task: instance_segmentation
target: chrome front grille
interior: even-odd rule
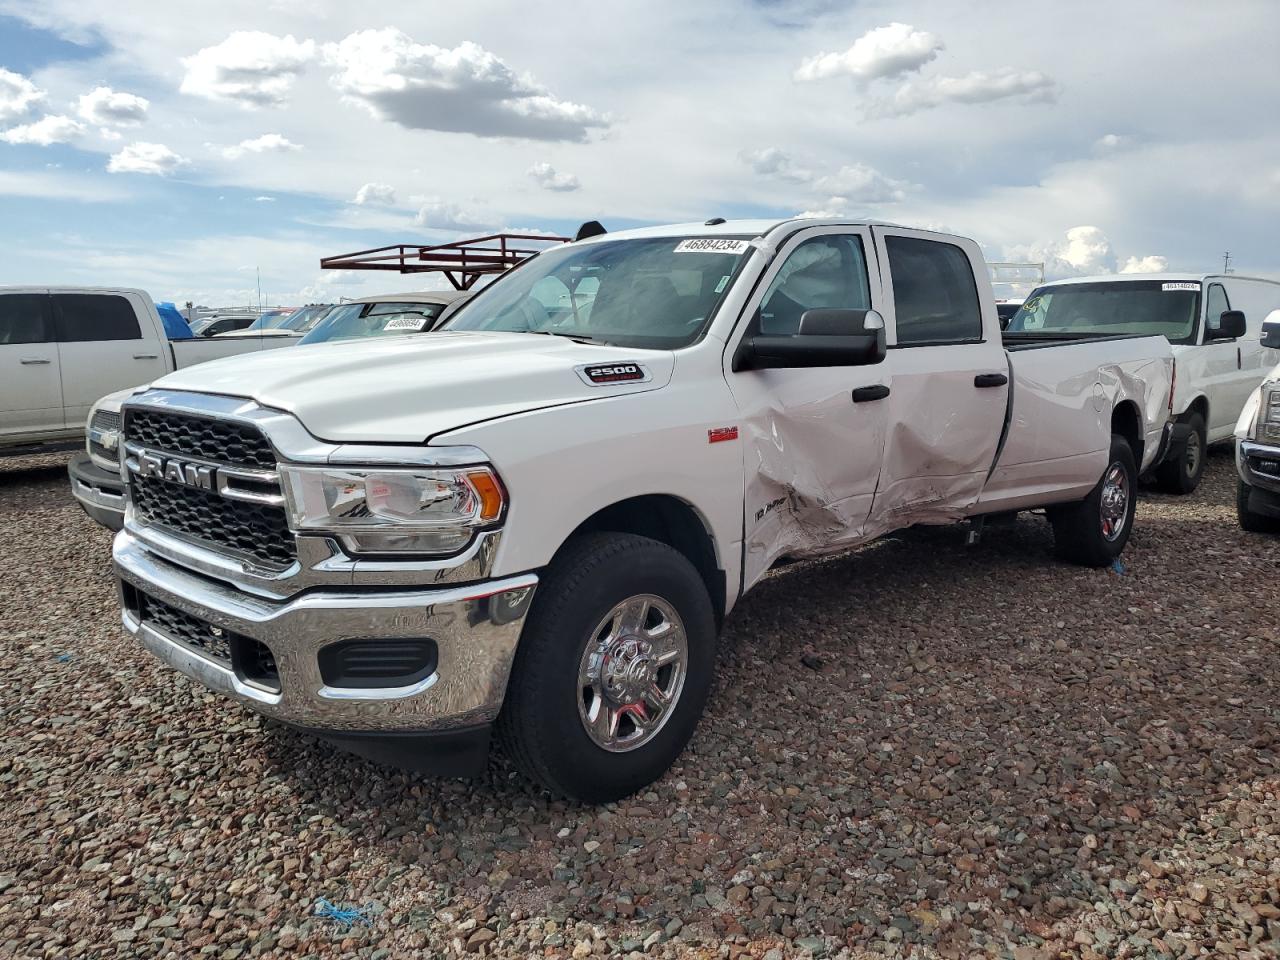
[[[93,414],[89,427],[88,436],[89,452],[98,456],[107,461],[117,461],[118,455],[118,449],[106,446],[102,441],[103,435],[112,434],[118,435],[121,425],[121,414],[115,411],[99,410]]]
[[[216,552],[238,557],[266,570],[283,571],[297,560],[296,542],[279,499],[275,453],[263,434],[253,425],[174,412],[128,408],[124,417],[124,440],[130,460],[178,457],[191,471],[200,468],[212,477],[228,471],[265,471],[270,481],[252,481],[252,489],[230,489],[211,480],[205,486],[182,479],[183,473],[129,470],[130,500],[137,520]],[[254,502],[272,498],[278,502]]]
[[[127,420],[127,440],[154,452],[191,457],[229,466],[268,470],[276,470],[276,456],[269,442],[255,427],[240,423],[176,413],[147,410],[130,410]]]

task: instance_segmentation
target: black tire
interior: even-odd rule
[[[1108,462],[1098,483],[1085,499],[1077,503],[1053,508],[1048,513],[1054,532],[1056,553],[1061,559],[1075,564],[1092,567],[1107,567],[1123,552],[1132,531],[1137,497],[1137,471],[1133,453],[1127,441],[1118,435],[1112,435]],[[1103,512],[1103,497],[1110,480],[1122,478],[1126,492],[1122,511],[1118,520],[1122,520],[1113,535],[1108,533]]]
[[[1169,458],[1156,469],[1157,485],[1162,491],[1177,495],[1186,495],[1195,491],[1200,483],[1205,467],[1207,452],[1207,437],[1205,421],[1201,413],[1192,413],[1185,421],[1190,431],[1186,443],[1170,452]]]
[[[1239,525],[1244,531],[1254,533],[1267,533],[1276,534],[1280,533],[1280,519],[1265,516],[1249,509],[1249,499],[1253,488],[1241,479],[1237,479],[1237,512]]]
[[[660,778],[685,748],[704,710],[714,671],[716,628],[712,604],[701,576],[684,556],[661,542],[629,534],[597,533],[580,536],[557,555],[540,583],[519,644],[497,732],[505,753],[520,770],[560,796],[586,802],[607,802],[630,795]],[[617,605],[646,594],[669,604],[683,625],[688,647],[682,684],[651,739],[625,752],[610,752],[589,736],[578,706],[587,699],[578,676],[589,641],[599,643],[595,630]]]

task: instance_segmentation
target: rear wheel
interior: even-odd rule
[[[1280,533],[1280,519],[1271,517],[1252,511],[1249,506],[1250,495],[1253,491],[1253,487],[1238,478],[1237,483],[1237,514],[1240,527],[1247,532],[1262,533]]]
[[[1077,503],[1053,508],[1048,513],[1054,532],[1056,553],[1064,560],[1085,566],[1102,567],[1109,565],[1122,553],[1130,537],[1136,508],[1137,472],[1132,450],[1127,441],[1113,434],[1107,465],[1099,482],[1085,499]]]
[[[1191,494],[1198,486],[1204,471],[1207,452],[1207,438],[1205,422],[1201,413],[1191,413],[1186,422],[1190,432],[1181,450],[1175,450],[1172,456],[1157,468],[1156,475],[1159,488],[1166,492],[1179,495]]]
[[[665,544],[630,534],[589,534],[569,545],[553,563],[540,585],[521,639],[498,729],[506,753],[521,770],[557,794],[588,802],[606,802],[629,795],[658,779],[684,749],[703,711],[713,675],[716,629],[710,598],[699,574],[685,557]]]

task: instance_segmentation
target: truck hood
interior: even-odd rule
[[[441,433],[474,423],[548,407],[658,389],[668,384],[674,365],[673,352],[592,345],[557,336],[524,334],[444,331],[427,335],[331,342],[226,358],[182,369],[154,382],[151,387],[249,398],[260,404],[292,413],[318,439],[334,442],[385,442],[420,443]],[[595,384],[580,372],[587,366],[639,363],[648,379]]]

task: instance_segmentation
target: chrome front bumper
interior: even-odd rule
[[[1236,458],[1237,468],[1240,478],[1251,486],[1274,493],[1280,493],[1280,466],[1273,469],[1271,465],[1280,464],[1280,446],[1244,440],[1239,440],[1236,446]]]
[[[493,722],[500,710],[524,618],[537,585],[537,575],[530,574],[464,586],[429,589],[383,591],[327,589],[305,592],[283,603],[250,595],[212,579],[186,571],[148,552],[128,529],[117,535],[114,545],[115,570],[123,584],[212,626],[268,646],[279,673],[279,692],[271,691],[141,619],[128,587],[121,587],[123,625],[153,654],[190,678],[265,715],[322,733],[455,731]],[[439,648],[436,672],[408,687],[328,687],[322,679],[317,656],[322,647],[345,639],[396,639],[433,639]]]

